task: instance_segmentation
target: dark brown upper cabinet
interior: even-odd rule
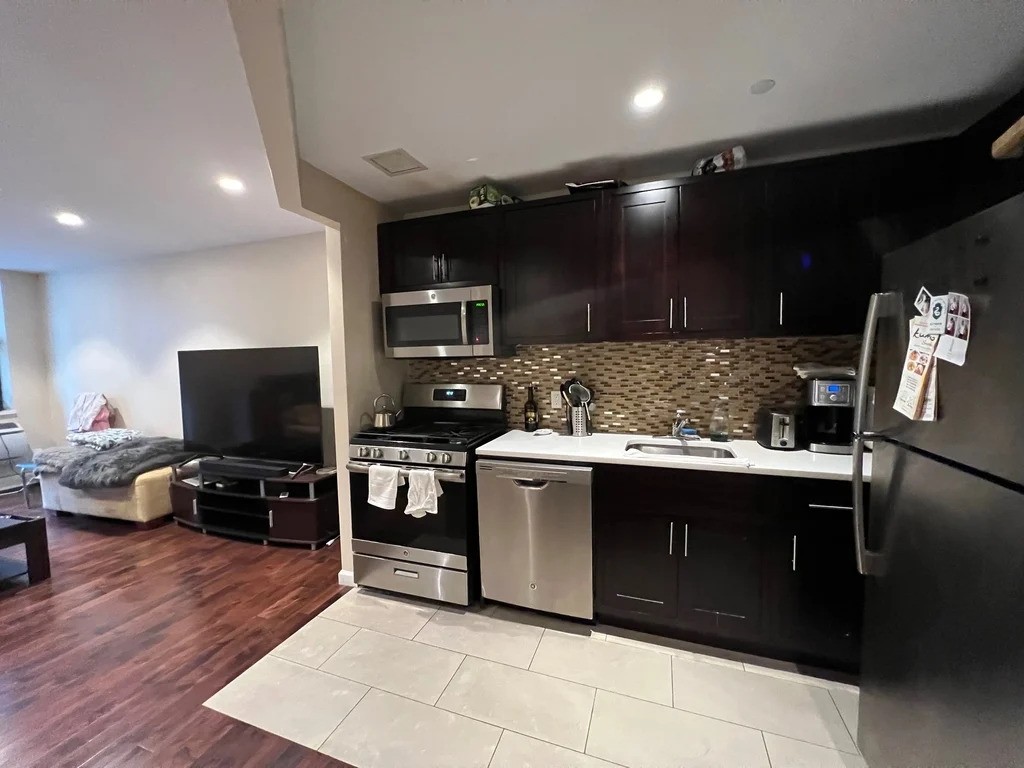
[[[609,332],[612,338],[633,339],[664,337],[672,334],[677,322],[681,324],[681,307],[677,307],[677,273],[679,258],[679,188],[672,187],[610,193],[609,200],[611,242],[609,294]]]
[[[499,246],[499,218],[493,209],[383,223],[377,228],[381,293],[422,289],[447,285],[496,284],[498,273],[497,254]]]
[[[760,332],[772,336],[845,334],[861,332],[869,298],[878,283],[879,263],[871,237],[872,197],[849,161],[821,161],[773,171],[767,179],[767,205],[770,216],[770,256],[761,263],[768,271],[759,282]]]
[[[577,342],[602,339],[605,316],[601,286],[602,243],[599,196],[560,198],[541,205],[529,204],[511,207],[503,213],[500,281],[505,344]]]
[[[752,329],[754,287],[752,266],[764,257],[767,247],[767,219],[765,186],[762,181],[724,174],[684,185],[680,189],[680,254],[678,272],[680,320],[674,323],[676,333],[707,335],[740,335]]]

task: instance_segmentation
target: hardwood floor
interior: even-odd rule
[[[267,547],[200,534],[172,525],[140,531],[128,524],[46,514],[53,578],[41,584],[0,588],[0,765],[21,768],[231,766],[341,766],[340,762],[202,707],[201,703],[340,596],[338,544],[319,550]],[[20,496],[0,498],[0,511],[24,511]]]

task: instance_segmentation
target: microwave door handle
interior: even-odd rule
[[[461,311],[461,325],[462,341],[463,345],[470,345],[468,322],[468,302],[464,301],[460,303]]]

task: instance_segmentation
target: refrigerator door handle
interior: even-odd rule
[[[856,381],[856,397],[853,418],[854,443],[853,448],[853,518],[857,567],[862,576],[870,574],[879,555],[868,550],[866,539],[863,466],[864,441],[877,435],[867,435],[864,430],[868,391],[878,323],[882,317],[902,316],[902,296],[898,293],[874,293],[870,299],[865,325]]]

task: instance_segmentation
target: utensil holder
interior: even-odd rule
[[[581,406],[574,406],[570,408],[570,421],[572,430],[571,435],[577,437],[588,436],[592,434],[591,427],[586,408]]]

